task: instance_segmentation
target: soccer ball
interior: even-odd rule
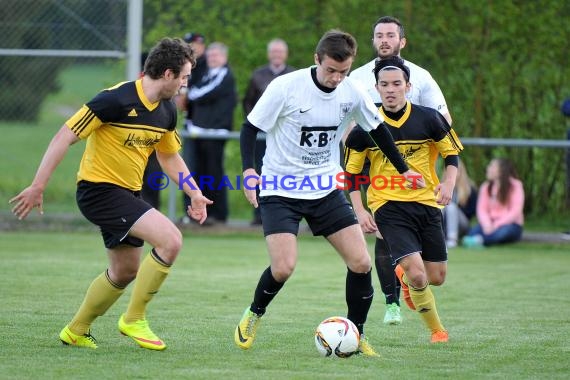
[[[357,352],[359,347],[360,335],[358,330],[354,323],[346,318],[337,316],[328,318],[321,322],[318,326],[315,332],[315,344],[320,354],[326,357],[334,357],[345,358],[349,357]]]

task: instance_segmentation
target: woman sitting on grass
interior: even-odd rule
[[[518,241],[522,236],[524,217],[523,213],[524,199],[524,191],[523,186],[510,160],[502,158],[492,159],[487,167],[486,172],[487,180],[480,187],[477,204],[477,214],[478,224],[472,228],[463,240],[463,246],[470,247],[487,246]]]

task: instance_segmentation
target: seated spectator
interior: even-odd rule
[[[456,247],[461,238],[469,232],[470,223],[471,219],[476,215],[477,197],[477,187],[473,180],[469,177],[464,164],[459,160],[457,179],[452,201],[443,209],[444,224],[446,235],[446,243],[448,248]]]
[[[522,236],[524,217],[523,213],[524,199],[524,189],[510,160],[499,158],[491,161],[487,167],[486,172],[487,181],[480,186],[477,204],[477,216],[478,224],[470,230],[468,236],[464,237],[463,244],[467,247],[487,246],[518,241]]]

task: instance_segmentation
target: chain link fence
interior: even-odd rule
[[[128,27],[127,23],[130,0],[1,0],[0,15],[0,83],[2,87],[0,94],[0,121],[36,121],[42,103],[48,95],[57,91],[59,87],[58,77],[63,70],[73,65],[81,65],[102,63],[106,60],[124,60],[127,56]]]

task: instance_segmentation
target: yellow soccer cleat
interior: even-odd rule
[[[361,335],[360,340],[358,352],[363,355],[365,356],[374,357],[380,357],[380,354],[377,353],[372,346],[368,340],[364,335]]]
[[[124,319],[124,313],[120,318],[118,324],[119,331],[124,335],[131,338],[140,346],[147,349],[156,350],[164,350],[166,347],[165,343],[152,332],[146,319],[138,320],[133,323],[126,323]]]
[[[250,348],[254,342],[256,331],[258,327],[260,321],[261,315],[258,315],[252,312],[249,307],[245,311],[235,331],[234,338],[236,345],[241,348],[245,350]]]
[[[89,332],[83,335],[77,335],[72,332],[67,325],[62,330],[59,335],[60,339],[64,345],[66,345],[96,349],[98,348],[95,338],[91,336]]]

